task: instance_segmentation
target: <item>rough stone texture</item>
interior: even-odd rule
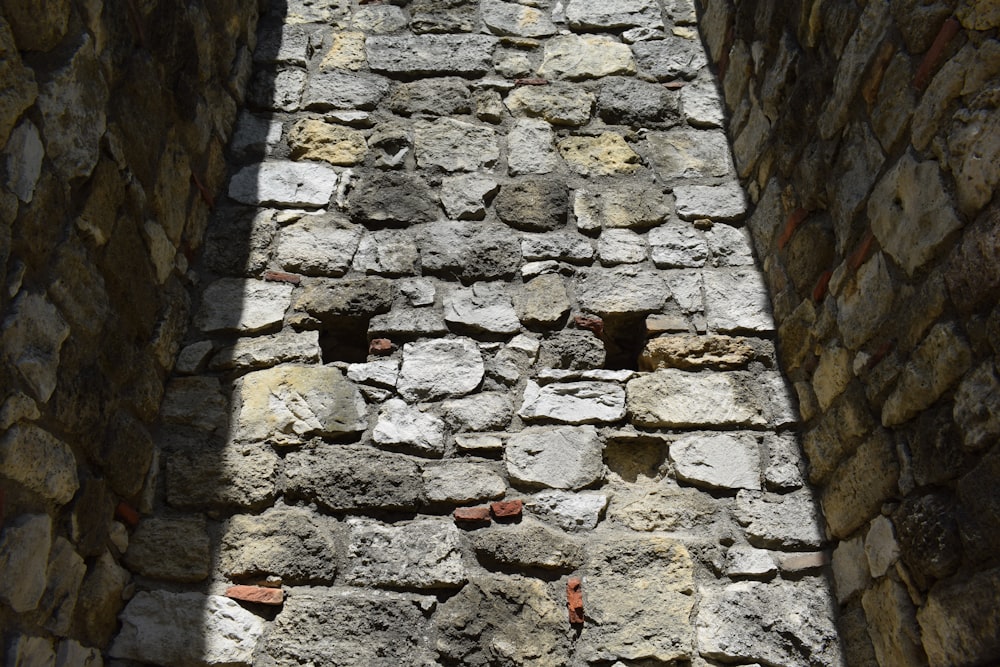
[[[869,620],[874,651],[880,664],[926,664],[926,659],[919,640],[919,631],[916,621],[914,608],[904,586],[890,578],[883,578],[863,594],[862,602],[866,616]]]
[[[742,219],[747,211],[746,197],[743,191],[734,182],[722,185],[708,186],[695,185],[679,186],[675,189],[677,215],[684,220],[695,220],[703,218],[707,218],[718,221],[734,221]]]
[[[502,188],[495,201],[495,210],[502,221],[518,229],[541,232],[559,229],[565,225],[568,193],[566,186],[557,181],[546,179],[518,180]]]
[[[356,387],[336,368],[320,366],[283,365],[249,374],[235,383],[233,400],[237,426],[234,432],[235,439],[242,441],[262,441],[266,439],[277,444],[294,443],[315,435],[336,436],[359,432],[367,428],[364,402]]]
[[[667,39],[636,42],[632,48],[640,72],[648,73],[660,81],[679,79],[692,79],[706,63],[705,54],[698,40],[686,37],[673,36]]]
[[[428,501],[441,503],[460,504],[474,502],[502,497],[506,490],[505,480],[489,464],[460,461],[454,462],[443,462],[439,466],[423,468],[423,481]]]
[[[618,74],[630,74],[636,71],[635,62],[628,46],[607,37],[566,35],[552,38],[546,42],[542,64],[538,68],[538,75],[574,80],[594,78]]]
[[[427,400],[468,394],[478,386],[485,370],[481,354],[475,342],[469,339],[451,339],[408,344],[403,349],[403,360],[397,385],[400,395],[408,401]]]
[[[663,662],[693,657],[695,634],[688,620],[694,608],[694,565],[686,548],[681,543],[663,537],[621,539],[594,543],[588,548],[585,569],[587,577],[586,614],[593,624],[584,640],[583,653],[591,660],[634,660],[651,659]]]
[[[527,519],[509,526],[497,525],[488,530],[477,532],[473,539],[474,547],[479,558],[488,565],[495,564],[502,566],[508,566],[535,568],[565,572],[575,570],[582,564],[583,551],[579,545],[559,531],[549,528],[533,520]]]
[[[512,334],[520,331],[520,324],[510,298],[503,286],[493,283],[477,283],[468,289],[455,289],[444,298],[444,319],[450,324],[466,330],[496,334]]]
[[[409,75],[442,73],[475,75],[488,73],[491,63],[491,55],[496,39],[485,35],[443,35],[395,36],[374,36],[366,39],[365,47],[369,66],[376,71]]]
[[[230,442],[224,446],[206,442],[201,438],[195,438],[170,452],[166,467],[167,501],[171,506],[182,509],[191,509],[227,507],[257,508],[275,497],[279,457],[270,447],[256,443],[239,444]]]
[[[336,226],[334,221],[308,216],[280,231],[276,251],[276,256],[283,269],[305,275],[328,276],[339,276],[344,274],[349,268],[362,236],[362,230],[356,226]]]
[[[354,588],[315,588],[297,588],[294,596],[290,596],[264,640],[263,653],[278,663],[321,662],[334,655],[344,667],[388,666],[408,662],[419,664],[431,662],[432,654],[421,609],[433,604],[425,597],[382,591],[370,591]]]
[[[219,556],[220,567],[227,577],[236,581],[276,576],[289,585],[332,581],[337,571],[336,555],[338,550],[334,537],[334,522],[327,518],[317,516],[303,509],[278,505],[259,515],[236,515],[229,519],[224,526]]]
[[[808,490],[797,491],[786,494],[773,494],[744,490],[737,494],[736,514],[739,521],[746,526],[749,541],[755,546],[766,548],[785,548],[798,549],[819,547],[824,543],[823,525],[818,505]]]
[[[42,295],[24,292],[15,301],[3,323],[2,340],[5,360],[14,366],[28,384],[36,398],[42,401],[48,401],[55,389],[57,368],[60,361],[60,349],[70,333],[70,327],[56,308]]]
[[[926,605],[917,614],[923,645],[930,665],[936,667],[951,664],[969,664],[981,657],[996,654],[1000,648],[997,631],[1000,625],[992,594],[996,589],[998,578],[997,569],[991,569],[974,575],[966,581],[940,582],[931,589]]]
[[[529,381],[524,393],[524,400],[517,414],[526,421],[535,421],[541,419],[573,424],[612,422],[622,419],[625,414],[625,391],[616,384],[593,382],[571,382],[547,384],[541,387],[533,381]]]
[[[233,278],[223,278],[206,287],[202,305],[195,318],[196,325],[204,332],[227,331],[254,332],[272,327],[281,321],[289,304],[293,286],[285,283],[274,283],[255,280],[244,280]]]
[[[640,158],[619,133],[605,132],[595,137],[584,136],[570,137],[559,142],[558,147],[563,158],[574,171],[585,176],[608,176],[618,174],[630,174],[636,172],[639,167]]]
[[[183,519],[151,518],[142,522],[130,539],[129,548],[125,555],[125,564],[141,575],[165,580],[186,582],[201,581],[208,576],[211,556],[209,539],[203,519]]]
[[[30,612],[37,608],[45,591],[46,583],[47,556],[52,544],[52,521],[46,514],[25,515],[5,526],[0,538],[0,561],[6,572],[19,572],[19,577],[5,577],[0,588],[0,596],[7,605],[17,613]]]
[[[52,503],[63,505],[70,501],[80,486],[75,459],[68,445],[51,434],[31,424],[13,426],[7,430],[0,442],[0,474],[7,479],[21,485]]]
[[[768,424],[772,411],[769,392],[755,395],[755,382],[741,372],[692,374],[675,369],[664,369],[630,381],[627,386],[629,411],[636,424],[655,427],[716,426],[762,426]]]
[[[350,192],[347,209],[352,219],[357,221],[392,222],[410,223],[415,222],[424,222],[436,219],[438,211],[436,203],[437,199],[425,182],[418,176],[409,173],[397,172],[364,172]]]
[[[756,437],[750,434],[697,434],[676,439],[670,446],[670,457],[674,464],[678,478],[696,485],[711,488],[736,489],[761,489],[760,471],[761,465],[759,447]]]
[[[699,608],[697,624],[699,648],[704,656],[719,660],[736,660],[799,666],[804,667],[813,664],[838,664],[841,660],[840,649],[836,628],[825,610],[827,603],[824,589],[807,578],[803,581],[767,585],[757,582],[736,582],[720,590],[701,589],[702,602]],[[763,634],[756,629],[763,626],[772,630]],[[808,623],[798,623],[799,618],[813,619]]]
[[[505,451],[505,457],[508,473],[512,480],[530,486],[541,486],[559,489],[578,489],[589,485],[603,476],[603,465],[601,456],[602,444],[594,426],[576,427],[541,427],[529,428],[509,437]]]
[[[407,449],[426,456],[439,456],[443,453],[445,441],[445,423],[431,414],[427,414],[399,399],[391,399],[383,404],[372,432],[372,439],[376,444]]]
[[[171,667],[197,663],[211,665],[252,664],[254,650],[264,631],[264,623],[261,619],[232,600],[216,595],[207,596],[197,593],[172,593],[164,591],[141,591],[131,600],[122,614],[122,630],[110,648],[109,655],[114,658],[142,661],[152,654],[163,664]],[[193,619],[201,619],[198,625],[191,624]]]
[[[608,503],[608,496],[600,494],[578,494],[557,490],[544,490],[539,492],[527,501],[527,508],[533,514],[543,518],[551,519],[564,530],[571,531],[584,531],[591,530],[596,527],[600,518]]]
[[[330,166],[318,163],[279,161],[267,161],[260,164],[246,167],[236,174],[230,182],[229,196],[238,202],[251,205],[266,205],[315,208],[326,206],[329,202],[337,182],[337,174]]]
[[[461,557],[458,531],[451,521],[429,520],[391,526],[386,526],[362,519],[350,519],[348,523],[350,538],[346,553],[349,565],[345,576],[347,582],[357,585],[412,589],[458,588],[467,580],[467,573]]]

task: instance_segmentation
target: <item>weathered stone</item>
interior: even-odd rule
[[[46,588],[48,556],[52,545],[52,520],[45,514],[21,516],[7,522],[0,537],[0,564],[9,575],[0,579],[0,598],[17,613],[31,612],[38,607]]]
[[[996,631],[1000,624],[993,594],[1000,582],[1000,571],[994,569],[972,575],[969,579],[937,583],[929,592],[926,603],[917,613],[923,647],[926,651],[929,664],[935,667],[957,664],[973,664],[984,659],[989,660],[1000,648]],[[912,626],[907,625],[906,630],[913,630]]]
[[[372,440],[379,444],[405,448],[426,456],[439,456],[444,452],[445,436],[445,425],[440,419],[417,408],[408,406],[403,400],[392,399],[383,404],[378,419],[372,432]]]
[[[413,145],[412,126],[388,122],[384,122],[377,125],[368,138],[368,144],[375,167],[382,169],[403,169],[411,159]],[[421,187],[420,179],[411,174],[402,173],[395,176],[395,181],[406,179],[414,181]],[[373,178],[378,179],[383,172],[366,172],[362,184]],[[382,178],[391,178],[383,175]]]
[[[314,208],[327,206],[337,183],[337,173],[328,165],[320,163],[277,160],[270,160],[245,167],[235,174],[230,181],[228,193],[231,198],[241,203],[255,205],[298,206]]]
[[[403,349],[403,360],[397,385],[400,395],[408,401],[429,400],[468,394],[479,386],[485,370],[481,354],[475,341],[465,338],[432,340],[406,344]]]
[[[628,46],[605,36],[591,36],[561,35],[549,39],[545,45],[543,61],[538,70],[539,76],[576,80],[587,79],[619,74],[633,74],[636,70],[635,62]]]
[[[495,129],[468,123],[446,117],[432,122],[418,121],[414,124],[416,157],[418,166],[422,168],[438,167],[446,171],[475,171],[481,168],[493,166],[500,155]]]
[[[72,451],[66,443],[44,430],[32,424],[17,424],[8,429],[0,441],[0,475],[41,496],[45,501],[59,505],[67,504],[76,493],[80,486],[77,470],[77,463]]]
[[[961,541],[958,524],[954,517],[956,504],[952,495],[941,491],[906,497],[892,516],[896,528],[901,558],[918,582],[945,579],[959,567],[962,556]]]
[[[689,620],[694,607],[694,565],[686,548],[679,542],[663,537],[615,538],[588,545],[586,566],[586,614],[590,623],[581,648],[587,661],[640,660],[646,659],[664,662],[686,658],[694,653],[694,630]]]
[[[508,170],[511,175],[534,174],[547,174],[557,170],[561,162],[554,145],[555,135],[551,126],[542,120],[519,118],[507,134],[508,158]]]
[[[710,330],[722,332],[749,331],[765,332],[774,330],[774,325],[771,315],[770,301],[767,289],[759,272],[751,267],[704,272],[705,311],[707,324]]]
[[[601,478],[603,474],[602,444],[594,426],[571,427],[561,426],[529,428],[509,437],[505,453],[508,473],[512,479],[528,486],[539,486],[561,489],[578,489],[587,486]]]
[[[388,279],[377,277],[334,280],[323,279],[311,281],[298,291],[294,304],[294,310],[306,313],[322,321],[344,316],[353,317],[363,317],[388,311],[392,304],[392,284]]]
[[[669,293],[662,278],[655,271],[628,265],[607,270],[586,272],[580,277],[576,287],[577,296],[582,309],[602,315],[653,312],[661,309]],[[623,292],[615,287],[626,283],[631,287],[627,292]]]
[[[299,109],[303,89],[306,83],[307,77],[306,72],[298,68],[286,68],[275,72],[271,70],[259,70],[255,75],[249,87],[247,94],[247,100],[250,106],[260,110],[281,111],[293,112]]]
[[[704,266],[709,256],[709,250],[703,234],[689,224],[677,221],[670,221],[651,230],[647,236],[650,247],[651,257],[657,268],[694,268]]]
[[[3,323],[2,344],[6,360],[16,368],[37,399],[43,402],[47,402],[55,390],[61,349],[70,332],[70,328],[56,307],[42,295],[24,291],[19,294],[9,309],[9,314]]]
[[[384,36],[378,35],[367,38],[365,46],[369,64],[372,70],[395,74],[422,75],[438,74],[481,75],[489,72],[492,62],[492,52],[497,38],[484,35],[418,35]]]
[[[364,134],[360,131],[344,127],[316,119],[303,119],[292,126],[289,132],[288,139],[292,157],[296,159],[318,160],[339,166],[350,166],[362,161],[367,150]]]
[[[651,0],[613,0],[609,2],[596,2],[592,0],[570,0],[566,9],[566,17],[572,29],[610,29],[640,27],[655,29],[664,27],[659,5]]]
[[[497,334],[511,334],[520,331],[520,324],[510,299],[501,283],[476,283],[470,288],[456,288],[444,297],[444,313],[445,321],[464,330]]]
[[[517,414],[527,421],[548,420],[572,424],[603,423],[621,420],[625,414],[625,391],[617,384],[594,382],[576,382],[554,383],[540,386],[530,379],[525,389],[523,402]]]
[[[172,378],[165,388],[163,400],[160,407],[160,418],[166,423],[190,426],[206,432],[218,431],[223,432],[228,426],[228,401],[222,393],[218,378],[209,376]]]
[[[142,661],[153,655],[166,667],[178,667],[191,664],[220,665],[252,665],[256,645],[264,633],[264,621],[232,600],[216,595],[206,596],[199,593],[173,593],[166,591],[140,591],[132,598],[121,616],[122,628],[109,650],[109,655],[114,658]]]
[[[650,196],[653,185],[628,181],[621,183],[614,183],[610,188],[599,190],[576,190],[574,201],[574,212],[579,230],[584,232],[597,231],[603,228],[627,228],[638,229],[657,225],[666,219],[671,213],[666,198],[660,195]]]
[[[11,134],[5,147],[7,176],[6,185],[23,202],[28,203],[32,201],[35,187],[38,182],[45,153],[37,127],[29,120],[24,120]]]
[[[352,587],[336,588],[299,588],[286,601],[262,647],[264,654],[279,664],[321,664],[334,656],[341,667],[371,667],[377,665],[432,663],[435,657],[431,648],[424,610],[433,607],[434,598],[383,591],[368,591]]]
[[[511,277],[520,268],[520,252],[518,239],[512,235],[505,226],[494,224],[470,225],[457,222],[443,221],[426,227],[423,236],[419,238],[422,267],[426,273],[456,276],[466,282]]]
[[[406,27],[407,23],[407,17],[401,8],[393,5],[364,5],[353,9],[353,28],[372,34],[382,34],[391,33]]]
[[[677,216],[684,220],[696,220],[702,218],[707,218],[717,221],[734,221],[742,219],[747,211],[746,195],[737,183],[727,183],[722,185],[710,186],[693,185],[689,186],[678,186],[675,190]]]
[[[503,392],[480,392],[464,398],[447,400],[441,404],[441,413],[444,419],[455,428],[465,431],[484,431],[492,429],[503,429],[508,425],[513,413],[513,406],[508,395]]]
[[[443,336],[450,332],[445,322],[442,309],[431,307],[408,307],[397,305],[388,313],[374,316],[369,323],[368,337],[385,336],[391,338],[395,336],[402,336],[408,338],[423,336]]]
[[[293,365],[289,364],[250,373],[238,379],[234,384],[233,407],[236,420],[233,438],[238,441],[268,441],[278,445],[298,443],[312,436],[343,436],[364,431],[367,427],[365,404],[356,387],[336,368],[328,366]]]
[[[837,319],[838,327],[842,334],[844,344],[850,349],[856,349],[876,333],[889,314],[894,298],[894,291],[884,254],[880,252],[876,254],[859,268],[855,280],[845,286],[837,300]]]
[[[435,503],[464,504],[502,497],[506,490],[506,484],[503,478],[491,464],[462,461],[448,461],[434,466],[427,465],[423,470],[423,481],[428,501]]]
[[[419,255],[413,236],[406,231],[394,230],[378,230],[363,236],[354,257],[353,266],[355,270],[366,273],[390,276],[411,275],[417,272],[417,263]]]
[[[910,276],[934,256],[946,237],[961,226],[950,198],[944,189],[940,165],[934,160],[918,162],[909,154],[905,154],[880,181],[869,200],[868,215],[872,222],[872,230],[882,247]]]
[[[767,577],[774,574],[778,569],[769,551],[737,545],[729,548],[726,554],[725,575],[733,579],[746,578],[758,578]]]
[[[521,4],[499,0],[484,0],[480,5],[483,22],[495,35],[509,35],[521,37],[543,37],[557,33],[557,28],[543,11],[532,7]]]
[[[666,39],[637,42],[631,47],[640,71],[653,76],[659,81],[671,80],[680,78],[693,79],[701,69],[707,65],[705,54],[699,41],[695,38],[680,37],[675,35]]]
[[[605,351],[603,342],[589,331],[575,330],[563,330],[544,340],[541,346],[541,352],[539,356],[539,367],[544,368],[583,369],[599,368],[603,366],[605,361]]]
[[[230,278],[222,278],[207,286],[202,297],[202,305],[195,317],[195,325],[203,332],[235,331],[243,333],[262,331],[280,323],[291,300],[292,284]]]
[[[905,586],[889,577],[885,577],[863,593],[862,602],[869,625],[869,630],[875,653],[880,664],[927,664],[920,642],[920,635],[915,616],[915,611]]]
[[[749,362],[757,357],[754,347],[745,339],[725,336],[671,335],[651,339],[646,343],[639,361],[642,370],[656,370],[662,368],[679,368],[687,370],[706,368],[721,370],[732,370],[746,367]]]
[[[588,123],[594,102],[594,96],[588,92],[566,83],[555,82],[547,86],[523,86],[514,90],[506,97],[505,104],[512,114],[540,118],[554,125],[579,126]]]
[[[578,544],[558,531],[546,527],[536,521],[528,519],[508,526],[497,525],[486,531],[479,531],[474,535],[473,544],[479,559],[489,565],[522,567],[561,571],[571,571],[579,567],[583,560],[583,551]]]
[[[362,69],[366,64],[364,48],[364,33],[359,31],[338,31],[332,36],[329,47],[320,63],[320,70],[332,70],[339,69],[356,71]],[[260,46],[256,49],[259,53]]]
[[[44,637],[33,637],[21,635],[8,643],[4,654],[6,663],[12,667],[24,667],[36,665],[42,665],[46,667],[54,666],[56,657],[53,647],[53,641]]]
[[[287,362],[318,363],[322,360],[318,331],[309,331],[297,332],[284,329],[275,334],[250,338],[240,338],[231,346],[219,350],[211,359],[210,366],[213,370],[227,370],[235,368],[256,369],[268,367]],[[211,350],[211,344],[207,341],[202,341],[208,344],[208,350],[191,350],[191,355],[205,355]],[[199,372],[201,363],[196,361],[188,372]],[[178,365],[182,362],[179,356]]]
[[[892,522],[884,516],[877,516],[871,523],[865,538],[864,548],[870,572],[875,577],[884,576],[891,566],[899,559],[899,546],[895,538]]]
[[[571,651],[570,636],[566,626],[565,603],[553,591],[553,586],[538,579],[519,576],[493,575],[473,578],[460,592],[443,603],[433,619],[438,632],[437,650],[449,659],[471,667],[487,667],[501,661],[508,664],[560,664]]]
[[[640,165],[640,158],[625,141],[621,135],[613,132],[605,132],[598,136],[577,136],[564,139],[557,144],[563,158],[574,171],[586,176],[606,176],[620,174],[631,174],[637,171]]]
[[[522,289],[515,294],[513,304],[520,321],[529,326],[551,326],[556,324],[566,316],[570,309],[570,303],[563,280],[559,276],[550,274],[536,277],[526,283]]]
[[[645,239],[635,232],[628,229],[606,229],[601,234],[598,240],[598,255],[603,266],[612,266],[620,264],[633,264],[643,262],[647,258],[648,250]]]
[[[462,174],[443,178],[441,188],[441,201],[448,216],[457,220],[482,220],[485,216],[487,203],[498,192],[499,188],[497,181],[492,178],[476,174]]]
[[[841,541],[834,550],[832,556],[832,567],[837,599],[842,604],[846,602],[857,593],[869,587],[872,583],[867,561],[864,552],[863,539],[859,536],[849,540]]]
[[[879,511],[883,502],[898,492],[899,467],[891,441],[885,432],[877,432],[861,444],[854,456],[840,465],[823,491],[822,500],[824,515],[833,535],[839,537],[847,536],[873,518]]]
[[[6,142],[11,131],[23,111],[32,105],[37,98],[38,90],[33,71],[23,64],[9,24],[5,20],[0,26],[0,76],[7,84],[3,93],[0,97],[0,141]]]
[[[742,489],[737,495],[736,515],[741,524],[745,525],[748,539],[752,545],[763,548],[781,548],[790,549],[817,548],[824,543],[823,522],[818,506],[809,490],[802,490],[780,495]]]
[[[797,582],[775,582],[771,584],[756,582],[738,582],[719,589],[702,587],[697,623],[698,643],[703,656],[719,660],[736,660],[804,667],[814,664],[839,665],[842,661],[836,627],[828,611],[827,592],[811,580]],[[798,618],[810,618],[810,623],[798,623]],[[772,628],[773,632],[759,632],[762,627]]]
[[[603,81],[597,100],[597,113],[606,123],[625,124],[635,126],[645,126],[651,123],[667,122],[674,119],[678,113],[677,95],[657,84],[636,79],[620,77],[609,77]]]
[[[503,187],[497,196],[494,207],[501,220],[514,227],[528,231],[550,231],[564,226],[566,221],[568,190],[560,181],[545,179],[517,180]]]
[[[208,575],[211,562],[209,538],[204,520],[199,518],[149,518],[142,521],[130,539],[128,550],[124,556],[124,564],[140,575],[169,581],[192,582],[204,580]]]
[[[723,104],[720,96],[718,83],[711,77],[700,77],[685,86],[680,93],[680,103],[684,118],[692,127],[705,128],[723,127],[724,117]]]
[[[99,158],[99,144],[107,125],[106,111],[109,92],[95,49],[94,41],[86,35],[79,47],[65,67],[53,73],[47,83],[39,89],[38,105],[41,112],[47,155],[60,177],[66,181],[90,175]]]
[[[457,588],[466,582],[468,575],[462,560],[459,531],[451,521],[433,519],[395,525],[384,525],[367,519],[349,519],[350,537],[347,554],[349,564],[345,577],[348,582],[358,585],[413,589]]]
[[[387,79],[371,74],[337,70],[320,71],[312,73],[302,96],[302,108],[317,111],[324,111],[332,109],[373,109],[389,90],[390,85]]]
[[[280,460],[270,446],[255,443],[214,445],[195,439],[170,452],[166,468],[167,501],[171,506],[182,509],[194,509],[228,507],[256,508],[272,500],[276,492],[276,482]]]
[[[542,490],[527,500],[527,507],[531,514],[553,522],[565,531],[586,531],[595,528],[608,503],[608,496],[603,494],[585,494],[556,490]]]
[[[90,564],[78,597],[87,601],[86,605],[78,605],[75,610],[76,625],[87,643],[94,645],[108,645],[118,629],[117,615],[124,603],[123,593],[126,586],[131,583],[131,575],[117,563],[106,547],[99,556]]]
[[[669,450],[670,458],[675,467],[677,478],[706,488],[739,489],[761,489],[760,475],[761,469],[759,445],[755,436],[747,433],[725,434],[700,433],[682,437],[671,443]]]
[[[896,387],[885,401],[882,411],[882,422],[886,427],[903,423],[928,407],[964,375],[971,363],[971,352],[957,326],[950,323],[940,323],[932,329],[914,352],[901,373]]]
[[[361,446],[344,446],[332,447],[328,445],[289,453],[285,459],[284,473],[281,486],[286,494],[314,499],[322,506],[332,511],[363,509],[415,509],[422,499],[423,491],[419,469],[413,459],[402,455],[387,453]]]
[[[435,220],[439,214],[436,195],[419,176],[405,172],[366,171],[354,186],[348,198],[348,210],[352,219],[358,221],[417,223]]]
[[[260,275],[269,261],[271,252],[271,244],[277,232],[277,225],[274,219],[275,211],[270,209],[257,210],[244,207],[219,209],[215,223],[209,226],[206,232],[205,246],[202,251],[208,268],[222,275]]]
[[[724,373],[690,373],[676,369],[663,369],[627,382],[628,408],[634,422],[641,425],[654,427],[729,426],[761,426],[767,424],[771,410],[769,392],[760,393],[759,379],[739,371]]]
[[[994,363],[988,360],[965,376],[956,391],[953,416],[962,433],[964,447],[969,450],[980,450],[995,441],[1000,432],[1000,385]]]

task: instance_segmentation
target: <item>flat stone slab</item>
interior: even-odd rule
[[[762,276],[754,267],[710,271],[703,272],[706,322],[711,331],[730,333],[740,331],[767,332],[775,330],[771,312],[770,297]]]
[[[681,437],[671,443],[669,449],[669,457],[674,464],[678,479],[709,489],[761,489],[761,463],[760,446],[755,435],[735,433],[698,433]]]
[[[573,204],[573,211],[577,221],[577,229],[583,232],[594,232],[604,228],[627,228],[639,230],[658,225],[672,215],[668,197],[660,192],[654,184],[627,180],[606,182],[603,187],[596,184],[576,191]]]
[[[527,510],[532,514],[552,521],[562,529],[568,531],[587,531],[596,527],[601,514],[608,505],[608,495],[596,493],[576,493],[554,489],[540,491],[526,501]]]
[[[338,173],[328,164],[316,162],[298,162],[279,160],[272,160],[244,167],[233,176],[229,185],[229,196],[238,202],[250,205],[265,205],[318,208],[328,205],[337,183]]]
[[[508,526],[494,525],[487,530],[477,531],[472,540],[478,557],[489,565],[494,563],[504,566],[535,568],[566,572],[577,569],[583,562],[583,550],[580,544],[560,531],[549,528],[537,521],[529,518]]]
[[[696,38],[668,36],[667,39],[659,40],[640,41],[631,46],[640,71],[650,74],[660,81],[679,79],[693,79],[708,63],[700,41]]]
[[[429,501],[439,503],[462,504],[478,502],[502,497],[507,489],[506,483],[494,463],[479,462],[458,461],[443,461],[436,465],[426,465],[423,470],[423,481]]]
[[[723,185],[707,186],[699,185],[679,186],[674,189],[677,214],[682,220],[696,220],[702,218],[706,218],[718,221],[737,221],[745,217],[747,210],[746,196],[738,183],[728,183]]]
[[[505,452],[505,459],[509,475],[513,480],[530,486],[563,489],[578,489],[587,486],[601,478],[603,474],[602,443],[595,428],[591,426],[574,427],[565,426],[561,427],[542,427],[528,428],[509,437]]]
[[[488,73],[492,66],[492,53],[497,41],[495,37],[483,35],[432,35],[376,35],[366,39],[365,48],[369,65],[373,71],[395,74],[421,75],[438,74],[482,75]]]
[[[235,443],[217,444],[196,438],[171,451],[167,460],[166,473],[167,501],[173,507],[183,509],[229,508],[256,508],[273,500],[276,494],[276,482],[280,459],[269,444],[257,443]]]
[[[712,177],[721,177],[731,175],[734,169],[730,156],[730,148],[724,132],[717,130],[696,130],[685,129],[666,132],[651,132],[646,134],[645,141],[640,144],[640,151],[650,162],[655,171],[664,179]]]
[[[628,45],[604,36],[587,36],[565,35],[551,38],[545,44],[543,61],[538,70],[539,76],[560,78],[570,80],[580,80],[620,74],[633,74],[636,70],[636,65]]]
[[[601,382],[556,382],[540,386],[530,379],[525,389],[523,404],[517,414],[527,421],[543,419],[572,424],[607,423],[617,421],[625,416],[625,391],[617,384]]]
[[[476,283],[470,288],[456,288],[444,297],[444,316],[446,322],[469,330],[497,334],[512,334],[520,331],[520,322],[503,283]]]
[[[293,286],[287,283],[235,278],[222,278],[207,286],[202,297],[202,304],[194,319],[195,326],[205,333],[228,331],[251,333],[271,327],[281,322],[290,303]]]
[[[820,547],[825,542],[824,525],[818,502],[814,499],[810,490],[804,489],[785,494],[772,494],[751,490],[742,490],[737,494],[736,517],[746,528],[748,539],[752,545],[760,548],[813,549]]]
[[[658,29],[664,26],[659,4],[653,0],[570,0],[566,9],[566,17],[572,29],[625,29],[637,27],[652,29]]]
[[[431,168],[438,167],[448,172],[463,171],[472,171],[493,166],[499,157],[498,137],[496,131],[489,127],[448,118],[444,118],[433,122],[419,121],[414,124],[414,144],[418,166],[422,168]]]
[[[663,369],[632,380],[627,385],[629,413],[636,424],[649,427],[666,428],[709,426],[764,426],[768,424],[767,409],[763,399],[753,391],[759,383],[752,375],[742,372],[708,372],[694,373],[673,369]]]
[[[691,224],[678,221],[669,221],[650,230],[647,236],[652,260],[657,268],[697,268],[705,265],[710,255],[709,248],[703,233],[696,229]]]
[[[630,265],[624,265],[605,270],[589,270],[580,277],[576,286],[577,298],[582,309],[601,315],[635,313],[648,313],[660,310],[663,306],[669,293],[662,276],[659,272]],[[629,285],[629,290],[619,289],[623,285]]]

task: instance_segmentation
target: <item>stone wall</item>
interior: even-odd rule
[[[737,170],[757,205],[748,223],[767,276],[779,330],[781,364],[798,393],[810,479],[820,488],[827,533],[836,543],[833,559],[843,635],[851,664],[962,665],[994,663],[1000,656],[1000,499],[998,495],[1000,408],[997,361],[1000,350],[1000,204],[995,195],[1000,177],[1000,10],[995,2],[969,0],[866,2],[735,2],[708,0],[700,10],[704,36],[723,85]]]
[[[0,4],[0,274],[0,498],[0,663],[14,665],[94,665],[118,625],[116,616],[133,584],[121,561],[127,545],[126,523],[153,506],[146,475],[158,465],[149,425],[157,415],[165,382],[189,321],[188,262],[198,251],[215,193],[225,178],[224,150],[249,70],[256,23],[256,4],[234,0],[102,2],[98,0],[3,0]]]
[[[722,126],[720,102],[688,2],[577,0],[564,4],[418,0],[405,5],[291,1],[263,17],[248,100],[230,145],[232,177],[208,230],[193,321],[162,402],[155,506],[131,534],[125,560],[137,584],[109,653],[114,659],[170,665],[713,665],[736,662],[806,667],[841,665],[821,524],[794,433],[794,405],[778,371],[767,295],[742,224],[746,209]]]

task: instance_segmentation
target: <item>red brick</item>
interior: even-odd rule
[[[789,216],[784,229],[778,241],[778,245],[779,249],[783,249],[793,235],[798,226],[805,220],[809,213],[807,209],[801,207],[794,210]]]
[[[214,210],[215,206],[215,201],[214,197],[210,191],[202,182],[192,170],[190,178],[192,183],[199,191],[201,198],[207,205],[210,210]]]
[[[856,271],[865,261],[868,257],[875,240],[874,234],[869,230],[856,250],[848,257],[848,266],[852,271]]]
[[[922,91],[929,83],[932,73],[936,69],[947,46],[957,34],[961,26],[955,18],[949,18],[942,25],[933,43],[926,53],[914,76],[913,87]]]
[[[391,354],[395,347],[389,339],[381,338],[375,338],[369,344],[369,355],[383,356]]]
[[[490,508],[483,506],[478,507],[456,508],[453,513],[454,520],[460,524],[488,524],[491,520]]]
[[[603,336],[604,328],[603,320],[599,317],[593,316],[575,316],[573,320],[577,327],[592,331],[596,336],[600,338]]]
[[[115,512],[116,517],[128,526],[133,528],[137,526],[140,520],[140,516],[139,512],[124,501],[121,501],[117,506]]]
[[[523,501],[519,499],[508,501],[499,501],[491,503],[490,508],[495,519],[513,519],[521,517],[523,509]]]
[[[570,577],[567,583],[567,604],[569,616],[569,622],[575,625],[584,623],[584,611],[582,591],[582,579],[579,577]]]
[[[271,588],[258,586],[242,585],[236,585],[228,588],[225,593],[226,597],[236,600],[274,606],[281,606],[283,603],[283,591],[278,588]]]
[[[832,271],[827,270],[819,278],[812,294],[813,300],[818,303],[826,296],[829,283],[832,277]]]
[[[301,283],[301,277],[297,275],[289,273],[277,271],[266,271],[263,277],[267,281],[291,283],[297,285]]]

